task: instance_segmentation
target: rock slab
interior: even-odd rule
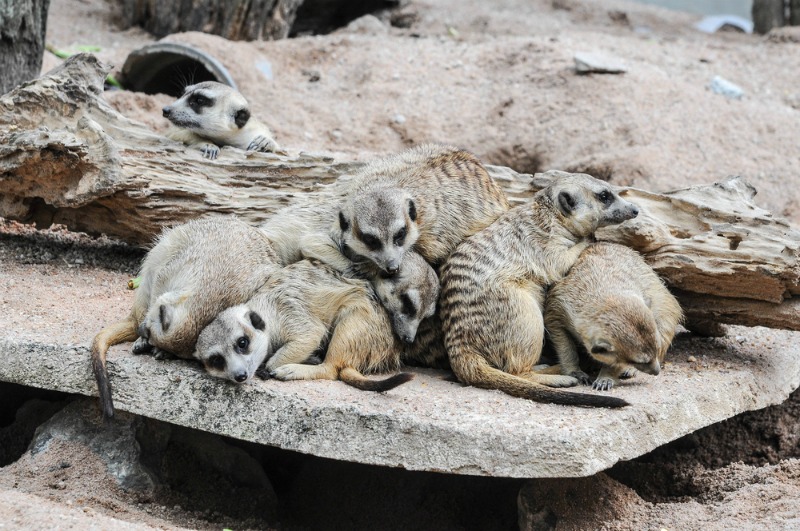
[[[384,394],[366,394],[334,381],[292,382],[269,381],[240,386],[210,377],[192,362],[162,361],[132,355],[120,345],[109,352],[109,364],[116,405],[121,410],[214,433],[329,458],[386,466],[451,473],[524,478],[589,476],[622,460],[638,457],[669,441],[739,413],[781,402],[800,384],[796,333],[732,328],[738,336],[712,340],[681,338],[659,378],[638,377],[614,392],[634,405],[615,411],[568,408],[516,399],[498,392],[465,387],[442,378],[446,373],[419,369],[416,380]],[[0,380],[89,396],[96,392],[90,369],[88,348],[59,344],[56,337],[33,341],[6,335],[0,338]],[[698,362],[686,361],[691,354]]]

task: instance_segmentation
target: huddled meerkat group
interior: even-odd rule
[[[92,360],[105,416],[114,415],[105,360],[110,345],[135,340],[133,352],[198,359],[210,374],[241,384],[257,376],[288,380],[337,379],[362,390],[386,391],[410,380],[413,374],[401,372],[379,381],[364,374],[398,372],[404,364],[451,368],[460,382],[542,402],[598,407],[622,407],[629,403],[610,395],[567,392],[559,388],[592,382],[579,363],[581,350],[602,367],[593,388],[605,391],[639,371],[658,374],[682,313],[679,304],[639,254],[616,244],[593,242],[595,230],[637,217],[638,207],[622,198],[609,184],[584,174],[563,174],[524,204],[511,209],[504,193],[473,154],[451,146],[428,144],[374,161],[358,171],[341,194],[302,197],[257,228],[227,217],[193,221],[165,231],[144,260],[134,306],[129,317],[102,330],[92,343]],[[252,119],[243,96],[216,82],[190,86],[176,103],[164,108],[164,115],[184,130],[189,145],[202,145],[206,156],[215,157],[221,144],[248,149],[276,148],[267,127]],[[542,369],[538,364],[547,335],[560,364]]]

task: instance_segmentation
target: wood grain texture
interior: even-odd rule
[[[103,99],[102,82],[108,68],[89,55],[75,56],[47,75],[0,98],[0,216],[40,224],[61,223],[74,230],[107,235],[134,244],[147,244],[164,227],[201,216],[236,215],[251,223],[260,223],[299,194],[318,194],[332,198],[343,193],[349,177],[362,163],[335,161],[329,156],[300,153],[289,156],[244,152],[226,147],[217,161],[202,159],[199,150],[188,149],[115,112]],[[800,293],[800,231],[754,204],[755,189],[742,179],[735,177],[717,183],[661,194],[630,188],[620,188],[621,195],[640,206],[640,216],[621,225],[600,230],[597,238],[627,245],[641,252],[648,262],[677,294],[691,320],[800,330],[797,298]],[[531,176],[503,167],[486,166],[514,203],[523,202],[560,173],[555,171]]]

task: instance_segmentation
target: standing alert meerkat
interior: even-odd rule
[[[172,104],[163,108],[163,115],[176,127],[167,134],[170,138],[201,149],[205,158],[216,159],[222,146],[231,146],[250,151],[273,152],[279,149],[270,130],[266,125],[252,117],[249,104],[243,95],[228,85],[212,81],[208,81],[186,87],[182,96]]]
[[[512,209],[487,228],[463,242],[450,256],[442,268],[440,307],[445,344],[452,369],[461,382],[483,388],[498,389],[514,396],[545,402],[598,407],[623,407],[627,401],[613,397],[566,392],[549,388],[576,385],[578,380],[569,376],[534,373],[542,350],[544,327],[542,312],[546,287],[566,275],[597,228],[622,222],[639,214],[636,206],[620,198],[608,184],[583,174],[566,174],[536,194],[530,203]]]
[[[548,293],[544,314],[545,326],[559,359],[562,374],[573,376],[585,385],[590,382],[589,376],[579,369],[578,345],[586,349],[590,356],[601,364],[602,368],[592,387],[599,390],[610,390],[624,373],[632,374],[637,370],[657,376],[682,315],[680,305],[638,253],[626,247],[610,243],[595,243],[585,249],[567,276],[555,284]]]
[[[479,160],[469,152],[450,146],[428,144],[418,146],[398,154],[374,161],[359,171],[339,213],[337,224],[334,228],[334,239],[340,240],[345,255],[356,261],[362,258],[370,261],[386,274],[396,274],[406,252],[412,248],[435,267],[439,266],[463,239],[485,228],[509,208],[505,194],[489,175]]]
[[[106,364],[106,353],[110,346],[139,338],[134,345],[134,353],[140,353],[153,348],[184,358],[191,358],[199,332],[224,308],[247,301],[277,268],[276,257],[267,238],[255,228],[234,219],[203,219],[189,222],[164,231],[143,262],[140,272],[141,281],[136,293],[132,310],[128,317],[103,329],[93,340],[91,354],[94,374],[97,381],[103,413],[108,418],[113,416],[113,405]]]
[[[210,374],[240,383],[250,380],[264,361],[266,372],[281,380],[316,379],[339,379],[361,390],[386,391],[411,379],[413,375],[402,373],[377,381],[366,378],[362,373],[381,373],[399,370],[402,345],[392,332],[391,322],[367,281],[346,278],[326,264],[309,260],[302,260],[277,271],[257,294],[246,303],[224,310],[203,330],[198,339],[196,355]],[[321,365],[309,365],[303,363],[327,341],[327,351]]]

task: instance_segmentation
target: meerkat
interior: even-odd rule
[[[336,233],[330,233],[329,229],[339,209],[336,196],[319,198],[301,199],[294,204],[279,211],[259,227],[271,242],[282,265],[288,265],[303,259],[315,259],[332,267],[348,278],[370,280],[379,299],[390,316],[395,333],[407,344],[413,344],[420,321],[434,314],[439,292],[439,281],[435,271],[422,257],[413,251],[409,251],[407,259],[397,274],[391,276],[383,274],[377,269],[363,267],[363,262],[353,262],[342,253],[341,241]]]
[[[637,370],[653,375],[658,375],[677,326],[682,320],[681,306],[659,278],[636,251],[620,245],[609,243],[594,243],[584,250],[566,277],[556,283],[548,292],[544,315],[545,327],[557,354],[562,374],[574,377],[583,384],[590,384],[590,377],[579,368],[578,345],[586,349],[589,355],[603,366],[592,388],[599,390],[610,390],[622,377],[634,375]]]
[[[263,362],[267,373],[280,380],[321,379],[338,379],[359,389],[383,392],[409,381],[414,375],[400,373],[383,380],[370,380],[362,373],[381,373],[399,370],[402,345],[393,333],[390,321],[368,282],[345,277],[335,269],[319,261],[301,260],[274,273],[258,293],[247,302],[224,310],[200,334],[195,355],[211,375],[242,383],[252,379]],[[327,350],[322,364],[310,365],[303,362],[326,341]]]
[[[261,122],[251,117],[250,106],[244,96],[230,86],[217,82],[207,81],[186,87],[182,96],[170,105],[163,107],[163,115],[175,126],[167,135],[172,139],[200,149],[206,158],[216,159],[222,146],[233,146],[247,151],[276,152],[279,148],[269,128]]]
[[[621,407],[629,404],[624,400],[614,397],[567,392],[549,388],[577,385],[577,380],[570,376],[537,373],[534,369],[540,358],[544,336],[543,309],[546,287],[565,276],[598,228],[623,222],[639,214],[636,206],[620,198],[608,184],[584,174],[564,174],[536,194],[529,203],[512,209],[487,228],[461,243],[442,266],[440,308],[445,345],[451,366],[460,382],[474,386],[500,390],[514,396],[551,403],[597,407]]]
[[[91,354],[94,374],[97,381],[103,413],[109,419],[114,412],[106,363],[106,352],[112,345],[135,340],[134,353],[141,353],[154,348],[184,358],[191,358],[199,332],[224,308],[247,301],[277,268],[276,257],[267,238],[257,229],[237,220],[227,218],[195,220],[164,231],[145,258],[140,271],[141,282],[137,290],[132,310],[128,317],[103,329],[93,340]]]
[[[338,214],[333,239],[341,241],[343,253],[353,261],[368,260],[386,274],[392,275],[398,271],[406,251],[413,249],[432,265],[437,268],[463,239],[483,229],[508,210],[509,205],[504,193],[489,175],[480,161],[469,152],[450,146],[428,144],[418,146],[398,154],[374,161],[359,171]]]

